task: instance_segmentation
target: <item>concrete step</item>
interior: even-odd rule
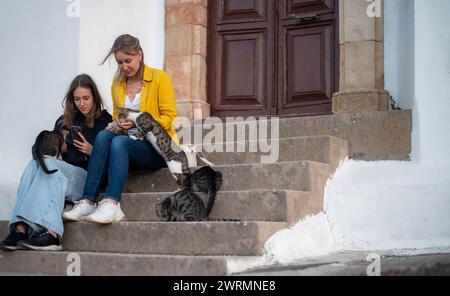
[[[218,192],[214,206],[210,216],[211,220],[228,219],[247,221],[260,221],[287,222],[289,223],[296,222],[301,216],[310,214],[311,208],[307,205],[313,198],[313,192],[293,191],[281,190],[279,191],[224,191]],[[121,206],[126,215],[127,221],[158,221],[155,211],[155,205],[171,194],[171,192],[165,193],[134,193],[126,194],[122,197]],[[207,198],[207,194],[200,193],[203,199],[206,203]],[[316,196],[317,200],[320,197]]]
[[[331,165],[322,163],[307,161],[291,161],[289,162],[281,162],[269,164],[256,164],[226,165],[218,166],[215,168],[223,174],[223,184],[221,190],[226,191],[263,190],[288,190],[311,191],[313,187],[311,183],[318,175],[328,177],[331,171]],[[158,192],[172,192],[176,190],[176,182],[167,169],[163,169],[153,173],[145,172],[134,172],[129,175],[125,188],[125,193]]]
[[[123,222],[106,225],[93,224],[85,222],[66,223],[63,244],[64,249],[68,251],[104,252],[119,253],[165,255],[193,255],[262,255],[264,242],[274,233],[286,227],[288,223],[278,222],[149,222]]]
[[[318,136],[314,137],[298,137],[277,139],[269,142],[271,148],[268,153],[263,153],[258,141],[247,141],[227,143],[217,143],[213,145],[205,145],[197,148],[204,153],[207,159],[217,165],[254,163],[261,163],[266,159],[275,158],[276,162],[283,161],[291,161],[306,160],[332,164],[334,168],[338,166],[339,161],[349,156],[349,149],[347,141],[331,136]],[[238,151],[238,146],[242,152],[226,152],[229,151]],[[250,148],[254,150],[258,152],[250,152]],[[276,148],[278,152],[274,152]]]
[[[411,110],[369,112],[350,114],[338,114],[322,116],[286,118],[280,119],[279,124],[278,135],[274,138],[284,138],[314,136],[332,136],[349,141],[350,157],[355,159],[370,160],[409,160],[411,151],[412,114]],[[261,124],[251,120],[220,124],[212,123],[196,124],[190,128],[190,132],[180,133],[181,142],[198,144],[205,140],[205,136],[213,132],[223,137],[215,140],[218,142],[227,142],[236,141],[238,137],[238,129],[240,129],[244,139],[250,139],[249,134],[259,134]],[[270,119],[267,130],[267,136],[258,136],[258,139],[268,138],[272,137]],[[265,134],[266,127],[262,126]]]
[[[76,252],[80,259],[79,263],[80,271],[82,276],[217,276],[226,275],[226,257],[220,256],[179,256],[112,253]],[[0,252],[0,272],[17,273],[27,273],[47,275],[59,275],[63,276],[68,275],[67,271],[73,272],[73,252],[64,251],[58,252],[15,251],[17,252]]]

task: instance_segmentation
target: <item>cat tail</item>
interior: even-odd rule
[[[221,189],[222,183],[222,173],[218,171],[215,171],[215,177],[211,178],[210,180],[210,184],[211,184],[208,189],[208,199],[206,207],[206,216],[207,218],[210,214],[214,205],[216,196],[218,191]]]
[[[214,205],[216,196],[217,194],[217,190],[214,189],[216,188],[210,188],[210,190],[208,190],[208,198],[206,208],[206,216],[207,218],[210,214]]]
[[[46,165],[44,160],[44,156],[40,153],[40,149],[38,148],[38,144],[43,135],[43,132],[41,132],[37,137],[35,144],[32,147],[32,154],[33,158],[37,163],[39,167],[41,167],[44,172],[49,175],[57,172],[59,170],[53,170],[49,171]]]
[[[182,170],[183,174],[187,175],[191,175],[191,171],[189,167],[189,164],[186,153],[185,152],[181,150],[180,153],[182,159],[181,164],[182,162]]]

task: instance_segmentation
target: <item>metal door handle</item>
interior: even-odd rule
[[[308,14],[292,14],[288,15],[289,17],[294,19],[298,22],[296,23],[300,23],[308,21],[316,20],[318,17],[318,15],[314,13],[310,13]]]

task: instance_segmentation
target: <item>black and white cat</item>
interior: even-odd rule
[[[48,131],[46,130],[39,133],[32,148],[32,154],[33,158],[37,163],[39,167],[41,167],[46,174],[52,174],[57,172],[59,170],[53,170],[49,171],[45,163],[44,158],[53,158],[61,160],[62,158],[62,147],[64,143],[64,136],[62,132],[58,130],[52,131]]]
[[[163,127],[147,112],[138,112],[124,108],[119,108],[119,117],[124,118],[127,120],[134,122],[138,130],[137,134],[134,136],[129,136],[133,139],[138,140],[146,140],[152,144],[153,146],[165,160],[170,171],[174,177],[179,183],[183,181],[184,178],[191,174],[185,152],[180,149],[173,141],[172,139]]]
[[[197,170],[185,180],[182,190],[176,192],[167,198],[161,203],[156,205],[156,214],[161,220],[168,221],[202,221],[207,219],[212,210],[215,200],[217,192],[220,190],[222,183],[222,175],[220,172],[212,170],[208,165]],[[192,191],[208,193],[208,198],[206,206],[200,196]]]

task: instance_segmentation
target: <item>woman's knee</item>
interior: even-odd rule
[[[102,131],[100,131],[96,137],[94,145],[97,146],[102,145],[100,146],[109,144],[114,137],[118,135],[106,130],[104,130]]]

